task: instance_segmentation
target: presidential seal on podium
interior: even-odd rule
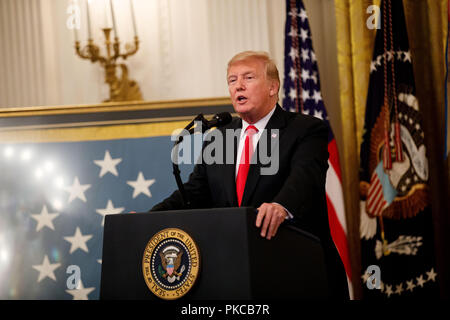
[[[195,283],[199,273],[200,261],[199,250],[195,242],[189,234],[182,230],[177,228],[169,228],[157,232],[148,242],[144,252],[142,263],[142,269],[145,282],[150,291],[158,297],[162,299],[169,300],[179,299],[189,292]]]

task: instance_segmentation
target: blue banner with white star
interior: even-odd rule
[[[95,129],[87,140],[75,129],[71,129],[69,140],[65,141],[63,128],[56,142],[9,142],[0,144],[0,299],[99,299],[104,219],[105,215],[132,212],[145,212],[176,189],[176,184],[172,174],[171,151],[173,143],[168,130],[139,138],[118,138],[116,133],[112,139],[96,136]],[[183,181],[192,170],[192,165],[180,165]],[[72,286],[75,273],[80,276],[76,287]],[[120,126],[114,126],[111,131],[120,131]],[[148,128],[157,125],[147,124]]]

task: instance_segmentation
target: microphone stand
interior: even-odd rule
[[[187,209],[191,208],[191,203],[187,196],[184,186],[181,179],[180,172],[178,164],[178,146],[183,140],[184,136],[180,135],[176,141],[173,147],[173,153],[174,151],[173,160],[173,173],[180,193],[182,197],[183,207]],[[207,128],[207,122],[203,115],[204,114],[199,114],[183,129],[188,130],[189,134],[190,135],[194,133],[194,128],[192,128],[196,121],[202,121],[202,134]]]

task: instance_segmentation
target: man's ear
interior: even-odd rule
[[[276,81],[271,81],[269,92],[269,93],[271,97],[277,95],[279,91],[279,89],[280,83]]]

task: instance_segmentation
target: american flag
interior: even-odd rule
[[[345,212],[342,188],[338,149],[328,118],[321,93],[317,61],[313,48],[307,13],[301,0],[286,0],[285,47],[284,72],[284,91],[283,108],[289,111],[312,115],[323,120],[328,124],[329,130],[328,149],[329,155],[329,167],[326,182],[326,189],[329,223],[333,239],[344,265],[349,283],[349,289],[352,297],[351,274],[351,269],[348,248]]]
[[[372,175],[371,180],[370,186],[368,190],[367,203],[367,211],[375,216],[381,216],[383,210],[389,206],[393,202],[395,197],[397,193],[395,189],[391,184],[388,175],[384,172],[383,167],[383,160],[377,166]]]
[[[102,136],[98,134],[84,141],[35,142],[17,143],[0,143],[0,251],[0,299],[98,299],[100,286],[104,220],[105,215],[132,212],[144,212],[169,195],[176,187],[175,180],[170,178],[171,166],[171,147],[173,143],[168,135],[126,139],[99,140]],[[194,165],[183,164],[180,168],[184,180]],[[71,139],[79,140],[83,128],[75,129]],[[78,269],[80,278],[74,278]],[[62,138],[57,140],[66,140],[61,129]]]

